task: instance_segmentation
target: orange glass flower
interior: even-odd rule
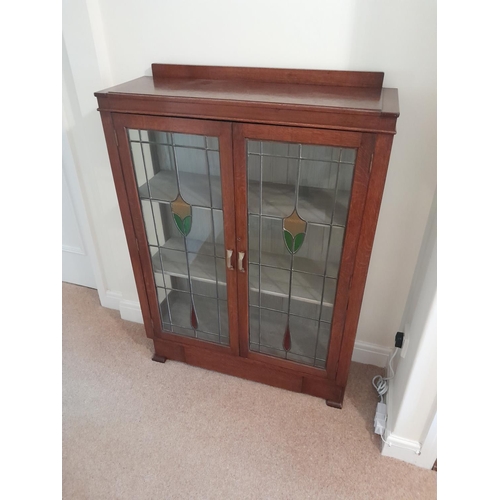
[[[290,253],[295,254],[299,250],[303,243],[306,234],[307,222],[299,216],[295,209],[292,214],[283,220],[283,230],[284,240],[286,247]]]
[[[187,236],[191,230],[192,222],[192,210],[190,205],[184,200],[180,194],[178,194],[177,198],[171,202],[171,207],[172,213],[176,226],[183,236]]]

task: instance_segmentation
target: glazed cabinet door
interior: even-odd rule
[[[249,358],[330,378],[335,377],[342,338],[350,285],[367,188],[374,141],[374,136],[369,134],[244,124],[233,127],[233,143],[237,205],[237,238],[240,336],[240,354]]]
[[[229,350],[238,355],[238,337],[235,234],[231,125],[227,123],[134,115],[114,114],[112,118],[117,140],[122,172],[139,253],[145,290],[155,337],[190,344],[202,342],[210,349]]]

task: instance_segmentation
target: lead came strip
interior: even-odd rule
[[[299,158],[297,171],[297,176],[295,186],[295,199],[294,210],[290,216],[283,220],[283,233],[284,241],[288,251],[291,253],[291,259],[289,280],[288,303],[287,320],[286,327],[283,339],[283,347],[286,353],[285,359],[292,346],[292,342],[289,323],[291,303],[291,295],[293,276],[294,255],[300,248],[305,238],[306,233],[307,223],[298,215],[297,210],[301,162]],[[299,143],[299,157],[301,159],[302,145]]]
[[[217,302],[218,333],[219,337],[219,343],[221,343],[221,324],[219,306],[220,305],[219,298],[218,281],[217,260],[216,239],[214,219],[214,205],[213,200],[211,178],[209,157],[208,154],[208,144],[207,137],[204,137],[205,149],[205,154],[207,169],[207,174],[209,186],[211,223],[213,243],[214,260],[215,270],[215,287]]]

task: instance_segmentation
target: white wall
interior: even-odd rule
[[[129,299],[137,301],[137,295],[132,280],[132,271],[104,139],[99,115],[96,109],[95,91],[112,84],[108,71],[109,67],[106,63],[107,50],[98,44],[99,38],[96,34],[96,16],[91,17],[90,3],[83,0],[66,0],[63,4],[63,42],[62,46],[63,108],[65,119],[65,129],[71,148],[82,192],[83,200],[89,221],[90,230],[96,253],[94,269],[101,303],[107,307],[120,308],[120,299]]]
[[[436,182],[436,0],[408,1],[395,0],[321,1],[317,0],[301,1],[256,0],[251,3],[222,0],[217,2],[150,0],[74,0],[63,4],[63,24],[69,64],[75,80],[73,108],[80,108],[82,136],[77,147],[87,201],[108,294],[116,294],[126,301],[136,301],[137,297],[119,214],[93,91],[150,73],[150,63],[155,62],[194,64],[385,71],[385,85],[399,88],[401,113],[385,190],[357,337],[359,341],[386,347],[392,347],[395,333],[399,328]]]
[[[433,450],[427,450],[427,456],[420,458],[413,451],[419,449],[421,444],[425,442],[437,411],[437,297],[437,256],[436,199],[434,198],[407,303],[402,322],[405,335],[406,353],[404,357],[399,358],[394,379],[390,381],[387,399],[388,407],[388,422],[386,436],[387,443],[383,449],[383,454],[403,459],[430,469],[436,458],[436,443],[433,444]],[[427,460],[421,464],[423,458]]]

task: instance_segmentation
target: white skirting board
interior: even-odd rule
[[[401,437],[387,431],[385,441],[382,447],[382,455],[404,461],[426,469],[432,468],[437,456],[437,417],[436,415],[424,442],[422,443]]]
[[[364,364],[368,364],[383,368],[386,368],[390,356],[392,352],[392,348],[387,347],[362,341],[355,341],[354,352],[353,350],[352,361]]]
[[[391,434],[386,439],[386,443],[383,444],[382,451],[382,455],[404,461],[416,465],[418,465],[424,468],[429,468],[431,467],[426,467],[419,464],[419,457],[421,453],[421,446],[420,442],[407,439]]]
[[[426,469],[432,468],[437,456],[437,413],[435,414],[426,436],[423,442],[408,439],[397,435],[392,432],[394,415],[393,412],[393,389],[390,385],[386,397],[387,409],[388,413],[387,426],[381,453],[382,455],[404,461]]]
[[[380,367],[385,367],[387,363],[392,350],[386,347],[361,341],[356,341],[352,357],[352,361],[364,364],[374,365]],[[135,301],[127,300],[122,299],[120,293],[107,290],[105,297],[101,297],[101,306],[109,308],[119,310],[121,319],[143,324],[143,319],[139,302]]]
[[[133,322],[143,324],[142,312],[138,301],[134,301],[122,299],[120,293],[107,290],[104,296],[100,296],[101,306],[112,309],[119,310],[121,318],[124,320]]]

